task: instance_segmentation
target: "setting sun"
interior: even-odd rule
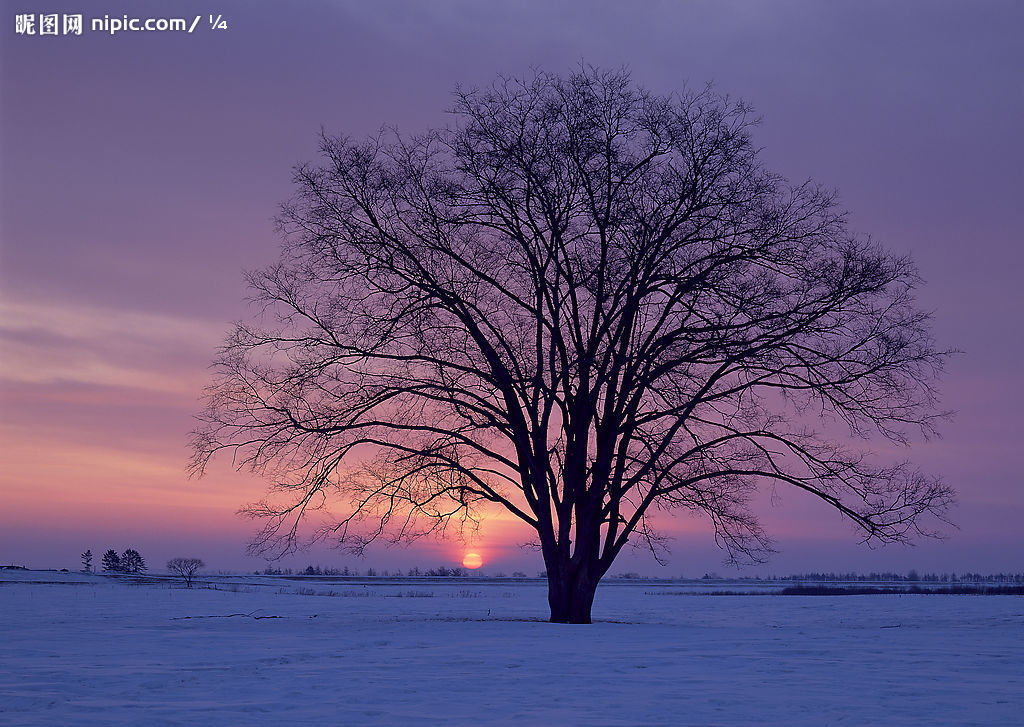
[[[470,552],[465,555],[462,561],[463,566],[469,569],[477,569],[483,565],[483,559],[478,553]]]

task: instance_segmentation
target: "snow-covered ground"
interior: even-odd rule
[[[600,588],[591,627],[547,624],[544,583],[489,580],[362,581],[255,576],[206,578],[191,591],[174,582],[48,572],[0,571],[0,725],[494,725],[1018,725],[1024,723],[1024,597],[920,595],[817,597],[683,595],[685,589],[641,581],[609,584]]]

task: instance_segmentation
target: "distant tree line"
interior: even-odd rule
[[[136,549],[128,548],[119,555],[115,549],[109,549],[103,554],[101,560],[101,567],[104,572],[136,574],[149,570],[142,555]],[[93,572],[93,555],[90,548],[81,554],[83,572]]]
[[[1008,573],[984,574],[976,572],[951,573],[919,572],[913,569],[904,574],[889,571],[864,573],[852,572],[812,572],[779,576],[723,576],[716,573],[704,573],[701,580],[778,581],[807,582],[922,582],[955,584],[960,583],[991,583],[1024,584],[1024,573]],[[303,569],[269,567],[253,572],[257,575],[294,575],[317,576],[377,577],[460,577],[469,574],[465,568],[442,566],[426,569],[415,566],[408,569],[380,570],[370,567],[364,570],[347,566],[339,568],[309,565]],[[623,572],[613,575],[616,579],[642,579],[641,575],[635,572]],[[530,577],[526,572],[513,571],[511,577],[516,578]],[[509,577],[505,572],[497,572],[493,577]],[[547,577],[544,571],[535,574],[539,578]],[[689,580],[681,576],[678,580]]]
[[[422,569],[417,566],[412,567],[407,570],[398,569],[392,570],[384,569],[380,570],[370,567],[363,571],[347,566],[337,568],[308,565],[305,569],[282,568],[268,566],[262,570],[253,571],[255,575],[292,575],[325,576],[372,577],[463,577],[469,573],[465,568],[440,566],[428,569]],[[515,571],[510,575],[517,578],[526,578],[527,574],[520,571]],[[494,577],[508,577],[503,573],[497,573]],[[540,573],[537,577],[544,577],[545,573]]]
[[[997,585],[961,582],[945,586],[895,585],[843,585],[829,586],[820,584],[814,585],[805,584],[785,587],[777,595],[818,596],[855,595],[881,595],[902,594],[939,595],[1024,595],[1024,585]]]
[[[261,570],[253,571],[257,575],[312,575],[335,576],[358,576],[362,574],[359,571],[346,566],[342,569],[309,565],[304,569],[281,568],[268,566]],[[381,575],[387,575],[387,571],[383,571]]]
[[[983,574],[974,572],[954,573],[919,573],[913,569],[905,574],[890,572],[874,572],[862,574],[852,572],[848,573],[811,573],[786,576],[775,580],[802,581],[817,581],[828,582],[832,581],[853,582],[913,582],[954,583],[1007,583],[1020,584],[1024,583],[1024,573],[1011,573]]]

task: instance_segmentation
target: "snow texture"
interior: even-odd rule
[[[169,579],[96,576],[47,572],[0,572],[0,725],[472,725],[489,724],[572,725],[1021,725],[1024,680],[1024,597],[911,595],[816,597],[686,595],[679,587],[642,581],[610,583],[599,588],[591,627],[546,624],[546,592],[543,582],[488,579],[385,580],[295,579],[261,576],[203,578],[192,591]]]

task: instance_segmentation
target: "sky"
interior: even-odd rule
[[[444,124],[454,85],[485,85],[500,73],[569,72],[580,63],[629,68],[636,82],[660,94],[705,84],[751,103],[763,120],[754,135],[765,165],[795,181],[811,178],[838,190],[853,229],[914,258],[925,281],[918,299],[933,315],[939,346],[959,349],[942,380],[943,406],[958,412],[940,438],[894,454],[945,478],[960,493],[945,540],[869,550],[833,512],[792,494],[760,509],[779,551],[767,565],[740,571],[741,575],[818,571],[1024,571],[1024,489],[1018,464],[1024,348],[1021,289],[1024,170],[1023,3],[987,1],[675,2],[382,0],[40,3],[2,0],[0,43],[0,537],[0,564],[78,568],[80,552],[134,547],[157,569],[170,556],[200,556],[214,570],[252,570],[266,564],[243,553],[254,526],[234,513],[264,493],[264,483],[221,462],[202,479],[187,478],[187,442],[214,351],[233,321],[249,317],[243,273],[274,262],[279,244],[271,219],[290,194],[292,165],[315,158],[319,130],[362,137],[389,123],[409,133]],[[540,553],[519,547],[530,536],[502,517],[492,517],[471,543],[426,541],[395,549],[375,549],[363,560],[319,548],[282,564],[390,569],[459,564],[466,549],[482,554],[485,572],[539,571]],[[664,568],[642,552],[626,554],[613,570],[668,576],[732,575],[704,523],[675,519],[664,526],[675,537]],[[93,32],[92,19],[200,18],[193,32]],[[83,14],[82,35],[18,35],[16,15],[43,13]]]

